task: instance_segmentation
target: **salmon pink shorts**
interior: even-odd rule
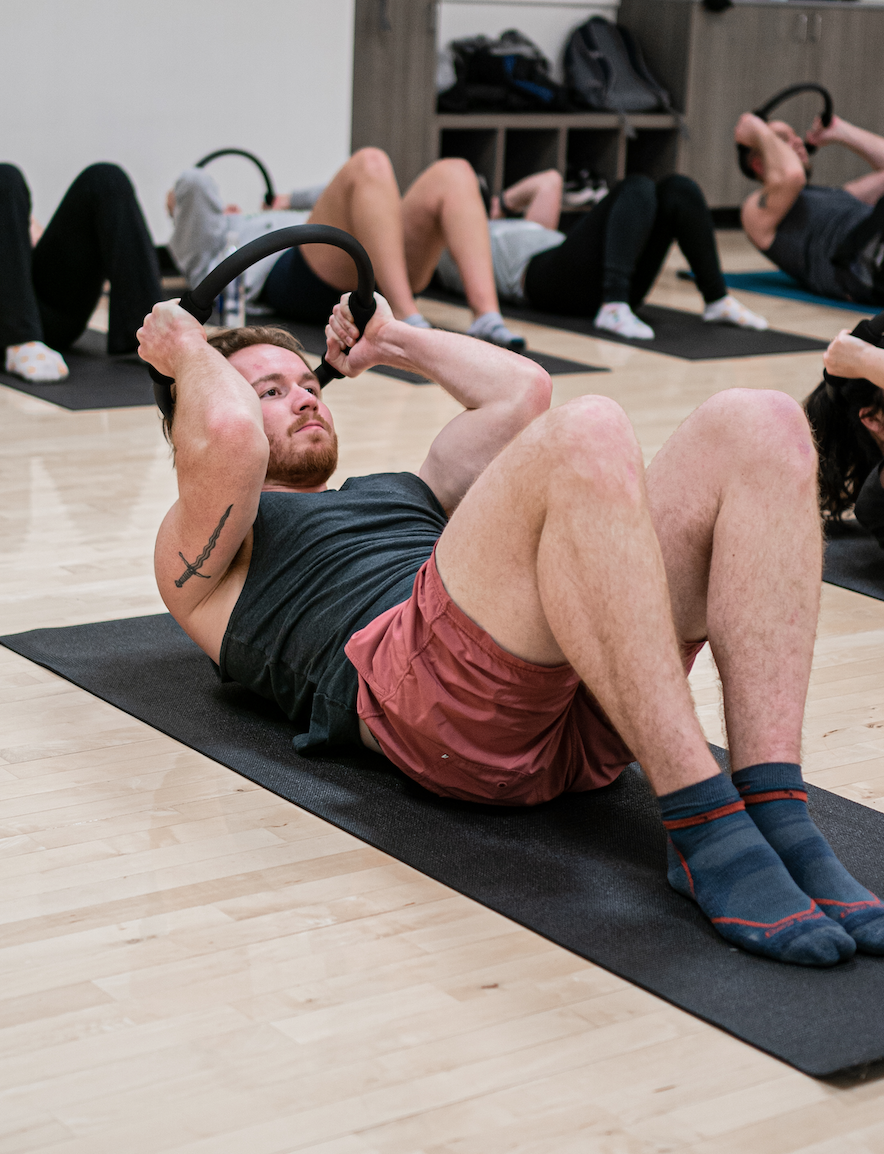
[[[504,650],[450,599],[432,557],[418,570],[411,599],[389,609],[351,637],[344,650],[359,675],[357,710],[387,757],[404,773],[437,795],[477,802],[527,806],[545,802],[565,792],[581,792],[605,786],[617,778],[633,756],[570,665],[539,667]],[[704,642],[686,646],[685,662],[688,669]]]

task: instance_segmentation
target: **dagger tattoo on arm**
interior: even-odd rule
[[[222,529],[232,509],[232,503],[225,511],[202,552],[192,564],[184,557],[183,553],[179,552],[179,556],[186,566],[184,573],[175,582],[176,587],[180,588],[193,576],[197,576],[208,580],[212,576],[203,574],[198,571],[207,560],[216,545]]]

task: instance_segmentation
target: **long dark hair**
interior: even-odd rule
[[[804,408],[813,432],[819,454],[820,507],[826,518],[837,521],[853,506],[865,479],[871,470],[882,458],[881,449],[858,415],[860,411],[870,410],[870,414],[884,413],[884,391],[867,380],[838,378],[834,385],[824,381],[805,399]]]

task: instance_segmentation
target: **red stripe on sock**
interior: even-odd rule
[[[787,800],[792,799],[807,802],[807,791],[799,789],[781,789],[752,794],[743,794],[742,796],[746,806],[750,805],[775,800]]]
[[[873,899],[853,902],[843,902],[831,899],[815,899],[819,905],[834,906],[838,906],[843,908],[844,912],[841,916],[846,916],[851,912],[866,908],[880,908],[882,904],[878,898],[873,895]]]
[[[786,917],[774,923],[761,923],[738,918],[719,917],[709,919],[715,924],[737,924],[766,929],[766,936],[771,936],[784,928],[791,923],[795,923],[807,920],[816,920],[827,917],[817,906],[812,899],[808,909]]]
[[[669,831],[691,827],[710,822],[745,809],[745,802],[741,799],[724,806],[696,815],[682,819],[664,820],[663,825]]]

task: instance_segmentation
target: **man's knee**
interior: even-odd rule
[[[644,468],[640,448],[629,420],[622,408],[614,400],[599,396],[583,396],[557,407],[536,420],[524,434],[536,451],[538,469],[548,477],[553,491],[564,497],[576,487],[589,487],[601,497],[637,499],[641,493]]]
[[[471,164],[466,159],[453,157],[437,160],[425,170],[427,176],[438,187],[467,193],[478,194],[478,178]]]
[[[697,412],[709,421],[709,433],[715,448],[720,448],[724,456],[743,466],[748,463],[756,476],[772,470],[791,474],[796,481],[816,480],[817,458],[812,435],[805,415],[800,405],[785,393],[773,390],[730,389],[717,394],[704,404]]]

